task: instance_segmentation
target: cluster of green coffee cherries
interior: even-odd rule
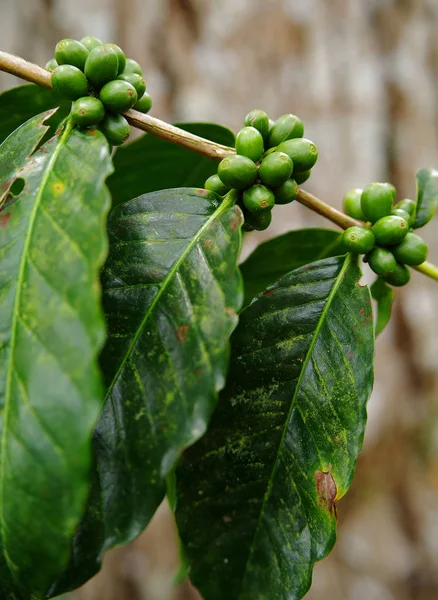
[[[222,160],[218,167],[218,172],[206,181],[205,188],[222,196],[234,189],[239,191],[238,203],[244,212],[246,230],[264,230],[270,225],[272,217],[271,211],[275,204],[288,204],[297,198],[298,186],[307,180],[318,157],[318,151],[314,143],[304,137],[304,127],[302,121],[296,116],[292,114],[283,115],[273,122],[263,110],[253,110],[245,117],[244,126],[237,135],[235,147],[237,153]]]
[[[52,72],[51,81],[54,92],[62,99],[73,101],[70,115],[73,122],[80,127],[98,127],[105,135],[110,145],[115,146],[121,145],[129,136],[130,128],[128,123],[121,113],[133,107],[140,112],[147,113],[152,105],[151,97],[146,91],[146,83],[143,77],[141,67],[135,60],[127,58],[120,47],[112,43],[105,44],[100,40],[92,36],[86,36],[81,40],[63,39],[56,45],[54,58],[47,63],[46,69]]]
[[[393,286],[402,286],[408,283],[410,279],[410,272],[407,266],[418,266],[426,260],[429,249],[423,239],[412,231],[415,219],[416,205],[412,200],[406,199],[395,204],[396,190],[390,183],[372,183],[363,190],[359,189],[351,190],[344,198],[344,212],[355,219],[365,221],[372,225],[370,229],[356,226],[350,228],[345,231],[343,237],[343,243],[348,250],[355,253],[365,255],[364,259],[377,275]]]

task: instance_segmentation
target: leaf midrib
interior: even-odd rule
[[[278,445],[278,449],[274,464],[271,470],[271,476],[269,480],[268,487],[264,495],[263,502],[251,544],[246,562],[245,570],[242,576],[242,585],[246,577],[248,568],[254,549],[254,545],[255,539],[265,512],[266,507],[272,491],[274,475],[280,459],[280,453],[281,449],[284,445],[287,429],[293,411],[297,403],[297,398],[306,369],[311,357],[323,323],[324,323],[327,313],[336,294],[344,278],[345,273],[352,263],[352,255],[350,252],[346,257],[343,265],[336,278],[336,282],[329,294],[326,305],[323,310],[319,319],[300,374],[290,406],[283,430],[281,439]],[[242,587],[239,591],[239,598],[242,592]]]
[[[105,403],[111,395],[111,402],[113,403],[112,391],[122,372],[135,346],[147,323],[162,295],[165,291],[168,285],[177,272],[180,266],[198,242],[204,233],[209,227],[218,217],[235,203],[234,195],[231,191],[224,198],[222,202],[212,215],[206,221],[171,268],[161,284],[156,296],[155,297],[136,331],[132,341],[119,367],[108,388],[104,403]]]
[[[5,394],[4,413],[4,423],[1,442],[0,493],[0,522],[1,536],[3,543],[3,550],[6,559],[9,564],[13,564],[4,545],[5,522],[3,497],[4,493],[5,465],[6,444],[8,432],[8,420],[10,403],[11,397],[12,367],[15,350],[19,307],[21,300],[21,295],[24,279],[24,274],[29,248],[32,240],[34,227],[37,215],[40,208],[42,197],[48,181],[52,167],[56,162],[58,157],[73,129],[72,123],[68,121],[64,131],[60,137],[56,148],[46,166],[36,198],[29,219],[29,225],[27,231],[22,253],[17,281],[17,291],[14,302],[12,317],[12,322],[10,346]]]

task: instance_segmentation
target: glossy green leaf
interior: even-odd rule
[[[111,169],[106,140],[99,132],[80,132],[67,126],[60,137],[55,137],[37,151],[18,173],[26,184],[19,196],[7,202],[0,213],[3,225],[0,229],[0,402],[2,409],[2,423],[0,482],[0,537],[8,567],[20,589],[39,597],[45,595],[68,561],[72,536],[83,512],[88,493],[91,433],[102,404],[103,392],[97,357],[104,341],[105,329],[100,302],[99,272],[106,255],[106,215],[109,205],[109,194],[103,182]],[[24,125],[0,147],[0,164],[10,158],[11,142],[16,138],[18,157],[23,138]],[[31,128],[28,136],[35,136]]]
[[[371,287],[371,293],[373,298],[377,304],[377,312],[375,320],[375,335],[378,336],[386,327],[390,319],[392,307],[395,297],[395,293],[393,288],[385,283],[381,278],[378,278]]]
[[[51,123],[55,129],[60,121],[68,114],[71,103],[60,102],[60,100],[56,99],[52,91],[33,84],[29,85],[23,85],[6,91],[0,94],[0,143],[17,128],[33,116],[57,107],[61,104],[61,108],[53,118]]]
[[[237,264],[241,243],[242,214],[230,193],[223,202],[217,195],[198,189],[174,189],[148,194],[123,204],[113,210],[109,220],[110,252],[102,277],[104,291],[103,298],[108,327],[108,339],[100,360],[108,387],[105,406],[95,431],[95,447],[99,472],[101,495],[96,494],[82,531],[98,530],[91,544],[84,544],[88,565],[100,558],[105,549],[130,541],[145,528],[165,494],[165,480],[183,450],[204,434],[217,400],[217,393],[223,388],[228,367],[229,337],[237,322],[237,314],[242,302],[242,283]],[[79,552],[76,564],[82,562]],[[104,532],[98,522],[104,522]]]
[[[203,187],[206,179],[217,171],[217,161],[204,156],[153,135],[145,135],[138,139],[117,149],[114,158],[115,171],[108,181],[114,205],[126,201],[143,194],[163,189],[182,187]],[[234,135],[232,131],[219,125],[206,123],[182,123],[177,126],[191,133],[221,144],[234,147]]]
[[[205,600],[222,600],[225,594],[230,600],[300,599],[310,587],[313,565],[331,550],[336,536],[336,501],[346,493],[352,481],[356,460],[362,444],[366,417],[366,404],[372,388],[374,340],[370,290],[359,285],[361,271],[352,255],[321,260],[285,275],[242,312],[238,327],[232,337],[232,357],[227,385],[206,436],[186,452],[177,471],[177,520],[186,555],[191,567],[191,578]]]
[[[438,207],[438,172],[434,169],[421,169],[416,173],[417,185],[417,203],[416,216],[414,225],[414,229],[422,227],[428,223],[433,217]]]
[[[337,231],[326,229],[315,228],[309,229],[295,230],[269,240],[259,245],[240,267],[244,281],[245,295],[244,306],[248,305],[253,298],[260,293],[270,284],[287,272],[323,258],[345,254],[345,250],[342,244],[342,234]]]

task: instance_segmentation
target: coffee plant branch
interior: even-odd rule
[[[221,145],[192,134],[165,122],[131,109],[123,114],[132,126],[204,155],[218,161],[235,152],[233,148]],[[52,89],[50,72],[39,66],[14,55],[0,51],[0,70],[11,74],[46,88]],[[300,203],[344,229],[354,226],[367,226],[362,222],[354,219],[332,207],[313,195],[300,188],[297,199]],[[430,263],[426,262],[421,265],[413,268],[433,279],[438,280],[438,267]]]

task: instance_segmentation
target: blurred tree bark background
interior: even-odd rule
[[[45,65],[58,39],[89,34],[118,43],[143,66],[154,103],[152,115],[171,121],[210,120],[238,129],[250,108],[264,108],[273,118],[290,111],[302,116],[307,134],[319,147],[320,159],[306,188],[339,208],[344,192],[374,180],[389,180],[397,186],[400,198],[415,195],[415,169],[438,165],[438,1],[432,0],[152,0],[2,0],[0,7],[1,48]],[[436,316],[438,285],[414,272],[412,285],[398,291],[392,323],[377,342],[375,391],[369,405],[369,426],[352,491],[339,505],[339,540],[331,556],[316,567],[310,600],[435,600],[438,596],[438,322]],[[73,596],[78,600],[177,600],[198,598],[188,584],[175,590],[170,579],[178,561],[172,521],[163,505],[147,532],[129,547],[108,553],[102,573]],[[265,238],[293,228],[328,224],[299,205],[276,208],[273,224]],[[438,262],[437,221],[424,230],[432,261]],[[15,83],[9,75],[0,74],[1,90]],[[246,254],[261,239],[261,235],[248,236]]]

